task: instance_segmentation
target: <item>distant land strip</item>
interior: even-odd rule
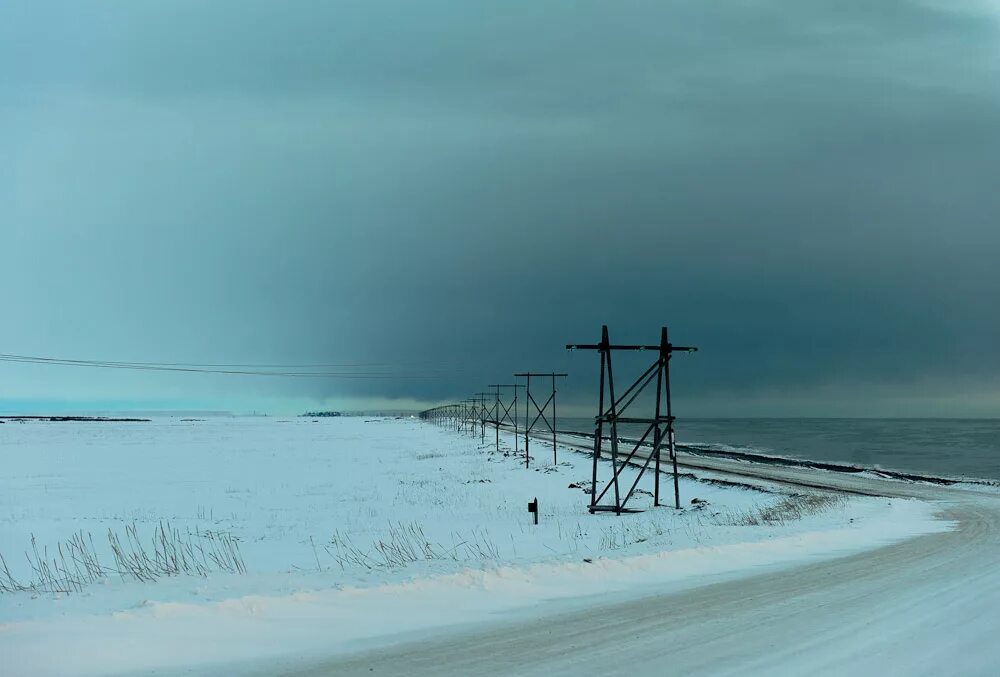
[[[26,415],[13,415],[9,416],[0,416],[0,422],[5,421],[30,421],[53,422],[150,422],[152,419],[144,418],[120,418],[104,417],[82,416],[48,416]]]

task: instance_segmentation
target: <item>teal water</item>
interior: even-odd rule
[[[817,419],[801,418],[719,419],[678,419],[675,425],[677,442],[796,458],[854,464],[864,466],[943,476],[960,476],[1000,479],[1000,419]],[[557,422],[560,429],[593,433],[594,428],[592,419],[562,418]],[[645,427],[624,424],[619,426],[619,435],[639,438]]]

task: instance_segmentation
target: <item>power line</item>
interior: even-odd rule
[[[334,367],[345,368],[384,366],[390,365],[365,364],[347,365],[225,365],[174,363],[109,361],[71,359],[42,356],[16,355],[0,353],[0,362],[39,364],[53,366],[70,366],[95,368],[197,373],[295,378],[385,379],[436,379],[442,376],[435,374],[420,374],[396,371],[361,372],[357,371],[339,372],[311,371],[266,371],[271,368],[330,368]],[[236,369],[227,367],[247,367],[247,369]]]
[[[196,368],[254,368],[258,369],[271,368],[349,368],[372,367],[392,367],[403,366],[397,363],[379,362],[345,363],[317,363],[283,364],[239,363],[204,363],[170,362],[129,361],[111,360],[87,360],[0,353],[0,358],[22,359],[26,360],[63,362],[88,364],[92,363],[139,366],[185,367]],[[433,365],[441,363],[425,362],[417,362],[411,364],[426,365]],[[441,365],[443,368],[450,365]]]

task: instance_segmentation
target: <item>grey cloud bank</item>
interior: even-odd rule
[[[0,278],[4,292],[0,352],[106,359],[234,362],[380,362],[440,378],[366,381],[289,381],[132,373],[0,364],[0,408],[30,401],[195,403],[212,408],[293,408],[317,402],[362,406],[400,399],[410,405],[464,397],[516,369],[570,369],[566,398],[585,407],[596,368],[592,356],[564,354],[563,343],[596,338],[603,322],[624,340],[655,340],[660,323],[703,350],[674,370],[681,412],[702,415],[997,415],[1000,396],[998,293],[1000,134],[1000,7],[990,2],[705,2],[7,3],[0,11]]]

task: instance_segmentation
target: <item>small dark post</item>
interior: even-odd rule
[[[528,509],[529,513],[533,513],[534,519],[534,523],[536,526],[539,522],[538,500],[535,496],[534,500],[528,503]]]

